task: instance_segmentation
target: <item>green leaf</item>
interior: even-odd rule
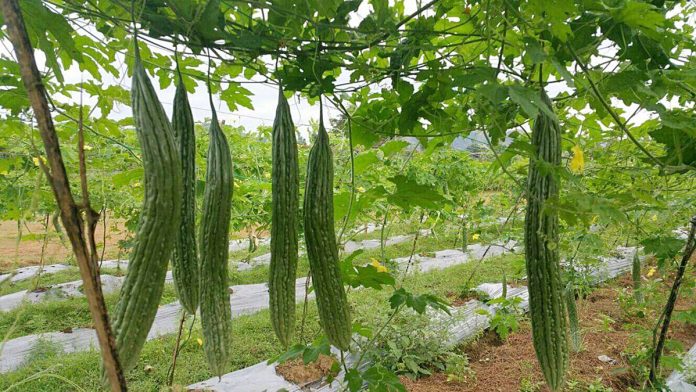
[[[443,205],[447,200],[434,188],[426,185],[421,185],[414,180],[402,175],[389,178],[388,180],[396,185],[396,189],[394,193],[390,194],[387,198],[389,202],[406,210],[416,207],[421,207],[427,209],[436,209]]]
[[[124,186],[129,185],[136,179],[143,179],[144,171],[142,167],[136,168],[118,173],[112,176],[112,181],[115,186],[120,187]]]
[[[644,252],[647,254],[654,254],[658,260],[669,260],[674,258],[680,252],[686,241],[669,236],[657,236],[645,239],[641,243],[644,247]]]
[[[401,151],[406,147],[410,145],[409,143],[403,140],[393,140],[386,143],[379,148],[384,154],[384,158],[389,157],[394,154]]]
[[[397,375],[391,371],[379,365],[374,365],[366,370],[362,375],[362,379],[366,382],[372,391],[391,391],[406,392],[405,388],[401,383]]]
[[[369,150],[356,156],[354,160],[355,164],[355,174],[356,176],[361,174],[372,167],[376,163],[381,162],[375,150]]]
[[[389,300],[392,309],[397,309],[398,307],[405,306],[414,310],[419,314],[423,314],[428,306],[434,309],[443,311],[448,314],[450,314],[449,310],[450,306],[446,301],[436,296],[429,294],[415,295],[407,291],[403,288],[400,288],[393,293]]]
[[[535,118],[538,114],[540,110],[550,117],[552,118],[556,118],[555,114],[549,109],[541,99],[539,92],[530,88],[518,85],[513,85],[508,88],[509,95],[512,101],[518,104],[527,115],[530,118]]]
[[[621,9],[613,13],[614,19],[638,30],[649,33],[652,32],[656,32],[665,23],[665,17],[654,5],[647,2],[638,1],[632,0],[634,1],[626,1]]]

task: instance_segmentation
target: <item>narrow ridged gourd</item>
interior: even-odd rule
[[[570,341],[574,352],[579,352],[581,349],[582,343],[577,311],[575,295],[575,290],[572,282],[568,282],[565,291],[565,296],[568,316],[570,337]]]
[[[228,271],[229,231],[233,182],[232,161],[227,140],[219,125],[214,108],[209,131],[210,140],[207,156],[206,182],[204,194],[202,215],[200,225],[200,270],[201,274],[200,293],[200,311],[204,343],[203,347],[210,370],[216,375],[220,376],[224,373],[230,356],[231,344],[231,313],[228,286]]]
[[[298,225],[299,201],[299,175],[298,152],[294,125],[291,117],[290,108],[281,87],[279,91],[278,103],[272,133],[272,217],[271,240],[271,257],[269,279],[270,310],[271,320],[276,335],[284,346],[288,346],[293,338],[295,326],[295,284],[298,256]]]
[[[351,325],[349,308],[340,272],[337,243],[335,235],[333,201],[333,167],[332,154],[327,133],[320,118],[318,135],[309,155],[304,200],[304,225],[306,246],[321,325],[330,343],[343,351],[349,350],[351,339]]]
[[[196,182],[195,173],[195,142],[194,123],[191,110],[183,80],[177,63],[177,83],[173,106],[172,123],[175,138],[181,159],[181,169],[183,189],[181,195],[181,223],[178,228],[177,237],[172,258],[172,269],[174,284],[181,304],[189,314],[195,314],[199,301],[199,270],[197,250],[195,221],[196,207],[195,186]]]
[[[563,288],[560,274],[559,255],[558,213],[556,209],[559,193],[559,180],[555,170],[559,167],[561,160],[561,133],[557,120],[544,111],[540,111],[533,126],[532,143],[535,153],[530,159],[527,187],[527,206],[525,222],[525,250],[533,341],[538,360],[547,383],[552,390],[557,390],[562,386],[568,362],[568,348],[566,318]],[[543,90],[540,95],[542,102],[551,112],[552,108],[551,101]]]
[[[182,186],[180,167],[181,163],[170,123],[141,62],[139,54],[136,49],[131,95],[134,123],[141,149],[142,160],[144,168],[144,200],[128,269],[113,316],[113,325],[120,362],[125,371],[134,367],[155,317],[164,286],[168,263],[173,249],[180,220],[180,210]]]
[[[641,262],[637,248],[633,256],[632,265],[632,270],[633,292],[634,298],[637,304],[641,304],[643,301],[643,297],[641,287]]]

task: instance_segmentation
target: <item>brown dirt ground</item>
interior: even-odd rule
[[[276,367],[276,372],[287,380],[298,385],[303,385],[320,380],[325,376],[329,374],[333,365],[337,361],[333,357],[322,354],[321,353],[317,361],[305,365],[301,358],[294,359],[281,364]]]
[[[22,223],[22,238],[17,248],[18,229],[16,221],[0,221],[0,273],[20,267],[40,264],[45,229],[43,222],[30,222]],[[65,236],[65,243],[62,242],[60,237],[55,231],[51,223],[49,223],[49,233],[44,256],[44,264],[63,262],[72,256],[69,240]],[[118,241],[126,238],[126,231],[122,221],[107,218],[106,247],[105,258],[114,258],[118,256]],[[103,227],[101,223],[96,228],[95,240],[100,249],[103,243]]]
[[[584,348],[578,353],[571,352],[569,372],[566,378],[589,383],[601,378],[603,385],[612,387],[614,391],[624,391],[637,384],[630,372],[630,366],[624,354],[636,341],[630,337],[635,331],[625,329],[629,323],[653,326],[654,319],[649,317],[644,319],[625,318],[618,302],[619,294],[622,288],[631,286],[631,275],[625,275],[606,286],[596,289],[586,299],[578,301],[578,310]],[[521,324],[520,330],[510,336],[506,342],[502,344],[494,333],[486,333],[481,338],[464,348],[476,376],[474,380],[463,383],[448,382],[446,375],[439,373],[414,381],[402,376],[402,382],[408,391],[417,392],[451,391],[462,392],[518,391],[523,384],[537,386],[539,391],[548,391],[544,384],[540,368],[536,360],[532,340],[530,322],[526,321]],[[696,326],[672,321],[669,338],[681,341],[687,349],[696,342]],[[686,309],[693,306],[692,298],[679,301],[676,309]],[[616,360],[616,364],[603,363],[597,357],[601,355],[606,355]],[[667,277],[670,286],[673,279]]]
[[[44,222],[22,222],[22,239],[17,247],[18,230],[16,221],[0,221],[0,273],[7,272],[22,267],[40,264],[45,231]],[[52,223],[49,222],[49,232],[44,255],[44,264],[62,263],[72,257],[72,251],[68,238],[64,234],[64,243],[54,229]],[[123,220],[113,219],[107,216],[105,260],[120,257],[124,259],[128,258],[128,253],[119,252],[118,242],[128,237],[128,233]],[[103,225],[100,221],[96,229],[95,238],[100,251],[103,244]],[[267,238],[271,234],[265,230],[252,229],[257,236]],[[249,231],[243,230],[230,235],[234,238],[246,238]]]

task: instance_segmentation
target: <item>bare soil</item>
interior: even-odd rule
[[[17,221],[0,221],[0,272],[3,272],[26,266],[37,265],[41,264],[41,256],[46,230],[43,222],[23,222],[21,227],[22,237],[18,244],[19,233]],[[53,226],[49,221],[49,228],[44,255],[44,264],[63,262],[72,257],[72,251],[67,236],[63,235],[64,240],[55,230]],[[126,238],[127,232],[122,221],[107,218],[105,258],[115,258],[119,256],[118,241]],[[101,222],[97,225],[95,236],[97,245],[101,248],[104,243],[104,228]]]
[[[298,385],[304,385],[318,381],[329,374],[333,365],[337,361],[333,357],[322,354],[320,354],[319,359],[306,365],[300,357],[286,362],[277,366],[276,368],[276,372],[287,380]]]
[[[625,353],[635,349],[637,342],[631,324],[651,328],[656,318],[626,317],[618,302],[622,288],[631,286],[630,275],[625,275],[607,285],[596,289],[587,298],[578,301],[578,315],[581,328],[583,344],[581,352],[570,352],[570,363],[567,379],[590,384],[600,379],[603,385],[610,387],[615,391],[626,391],[630,387],[638,388],[638,382],[633,375]],[[408,391],[419,392],[447,391],[462,392],[517,391],[523,387],[527,390],[548,391],[534,352],[530,322],[524,321],[518,331],[510,336],[506,342],[501,342],[493,332],[487,332],[479,339],[463,348],[477,377],[464,383],[448,382],[446,374],[438,373],[414,381],[402,376],[402,382]],[[681,341],[687,349],[696,342],[696,326],[683,323],[673,320],[668,338]],[[687,309],[693,306],[693,292],[684,290],[676,309]],[[608,356],[616,362],[606,364],[597,358],[603,355]],[[673,279],[667,278],[666,291]]]

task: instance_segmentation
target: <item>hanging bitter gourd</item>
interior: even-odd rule
[[[641,287],[641,262],[637,248],[633,256],[632,265],[633,294],[636,303],[641,304],[643,301],[643,297]]]
[[[568,316],[570,336],[571,345],[574,352],[580,352],[582,342],[577,313],[575,293],[575,290],[572,282],[568,282],[565,289],[565,296]]]
[[[332,154],[327,133],[320,116],[318,135],[309,155],[304,200],[304,225],[306,246],[321,325],[330,343],[341,350],[349,350],[352,329],[349,309],[340,271],[334,224],[333,195],[333,167]]]
[[[177,236],[172,257],[172,270],[175,288],[181,304],[188,313],[195,314],[198,306],[199,294],[199,270],[196,237],[195,219],[196,209],[195,186],[195,142],[194,123],[191,110],[183,80],[177,62],[177,83],[173,106],[172,127],[181,159],[182,191],[181,196],[181,223],[178,228]]]
[[[207,156],[206,182],[203,203],[203,208],[200,226],[200,311],[206,358],[212,372],[219,376],[224,373],[231,349],[231,313],[228,286],[228,273],[229,231],[233,182],[232,161],[227,140],[220,127],[214,108],[209,131],[210,140]]]
[[[540,111],[533,126],[532,143],[536,153],[530,158],[527,189],[527,206],[525,224],[525,250],[533,340],[536,354],[547,383],[553,391],[558,390],[562,386],[568,361],[567,333],[563,287],[560,274],[559,254],[558,213],[554,204],[558,202],[559,188],[559,180],[555,170],[561,163],[561,132],[557,120],[544,111]],[[551,101],[543,90],[541,95],[542,103],[552,111]]]
[[[180,169],[181,162],[170,123],[141,62],[139,54],[136,49],[131,95],[134,123],[141,149],[144,168],[144,200],[127,273],[113,317],[113,325],[119,358],[124,369],[130,369],[135,365],[156,314],[163,289],[167,267],[173,248],[180,219],[180,210],[182,186]]]
[[[276,335],[284,346],[288,346],[292,340],[295,327],[295,284],[298,256],[299,177],[298,152],[294,125],[291,118],[290,107],[280,87],[276,113],[272,133],[272,209],[271,254],[269,281],[270,309],[271,319]]]

